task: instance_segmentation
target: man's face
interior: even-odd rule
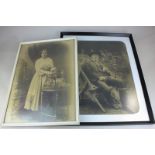
[[[97,54],[93,54],[91,57],[92,61],[98,62],[99,60],[99,56]]]
[[[48,57],[47,56],[47,51],[45,50],[44,49],[41,53],[41,57],[44,58]]]

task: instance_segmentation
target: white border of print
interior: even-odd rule
[[[126,47],[128,55],[132,73],[133,78],[136,90],[138,100],[139,104],[139,110],[137,113],[133,114],[115,114],[109,115],[111,114],[97,115],[80,115],[80,122],[125,122],[144,121],[149,121],[149,117],[143,93],[142,87],[140,81],[140,79],[136,65],[135,59],[133,53],[133,52],[130,41],[128,37],[123,37],[105,36],[94,36],[88,35],[90,36],[74,35],[65,35],[62,37],[66,38],[75,37],[80,41],[119,41],[124,43]]]

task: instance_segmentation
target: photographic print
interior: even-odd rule
[[[137,67],[135,58],[131,44],[128,34],[117,34],[115,37],[115,34],[110,34],[79,32],[62,32],[61,37],[69,38],[70,37],[76,37],[78,41],[78,61],[79,91],[80,113],[80,122],[129,122],[150,121],[150,116],[148,110],[149,99],[146,103],[146,99],[143,93],[144,88],[141,84],[140,76]]]
[[[126,49],[123,43],[119,42],[106,42],[102,41],[98,42],[84,41],[79,41],[78,46],[79,44],[79,71],[80,103],[81,101],[80,108],[80,114],[103,114],[101,113],[109,114],[120,114],[135,113],[139,111],[139,106],[134,85],[132,77],[127,54]],[[132,106],[126,97],[130,95],[134,103]]]
[[[34,42],[22,43],[20,44],[19,51],[17,57],[17,61],[14,70],[13,77],[9,94],[8,103],[5,114],[4,121],[4,125],[61,125],[78,124],[78,117],[79,113],[78,108],[78,95],[77,72],[77,48],[75,39],[59,39],[55,40],[39,41]]]

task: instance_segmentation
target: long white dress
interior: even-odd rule
[[[40,93],[43,85],[46,80],[47,75],[51,73],[50,70],[54,67],[53,60],[51,58],[47,57],[48,58],[40,58],[36,61],[35,65],[35,69],[36,71],[34,75],[30,84],[30,85],[25,102],[24,110],[25,109],[34,111],[38,111],[39,109],[40,97]]]

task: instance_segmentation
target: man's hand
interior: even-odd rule
[[[99,79],[101,81],[103,81],[107,79],[103,76],[100,76]]]

